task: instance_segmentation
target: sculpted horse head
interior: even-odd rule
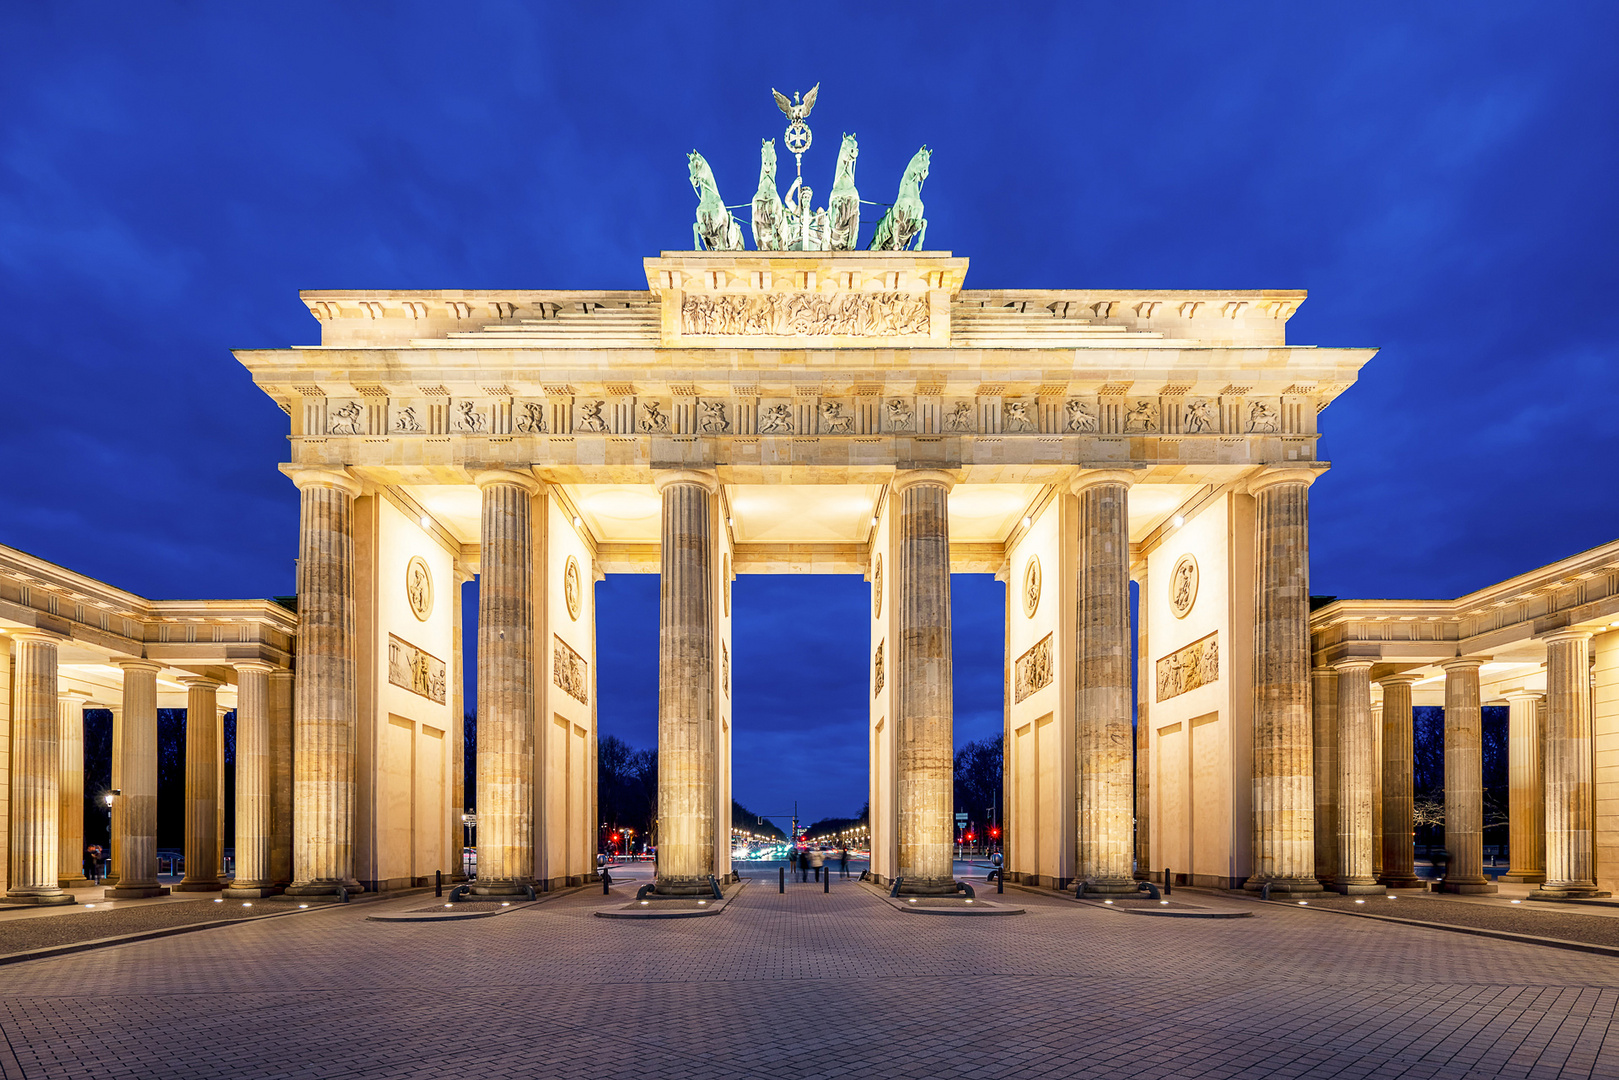
[[[711,195],[717,197],[717,184],[708,163],[698,151],[694,150],[688,154],[688,160],[691,186],[704,202]]]
[[[858,155],[858,147],[856,135],[851,133],[844,133],[837,161],[834,188],[844,185],[853,186],[855,166]]]
[[[911,159],[906,168],[901,187],[914,184],[918,191],[923,182],[927,179],[931,154],[930,149],[924,144]]]
[[[777,163],[777,159],[774,138],[762,140],[760,180],[762,184],[767,181],[774,181]]]

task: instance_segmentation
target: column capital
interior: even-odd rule
[[[1369,658],[1348,658],[1334,662],[1331,666],[1334,671],[1340,673],[1362,670],[1369,671],[1374,665],[1376,661]]]
[[[68,688],[59,688],[57,694],[60,701],[67,701],[76,698],[87,705],[90,699],[90,694],[86,691]]]
[[[901,469],[896,471],[890,485],[891,492],[896,495],[913,486],[925,484],[944,487],[948,493],[957,483],[957,478],[947,471],[935,469]]]
[[[1508,702],[1519,701],[1537,701],[1544,700],[1547,696],[1545,691],[1541,691],[1525,689],[1520,689],[1503,692],[1500,697]]]
[[[1595,632],[1591,630],[1567,627],[1544,634],[1539,640],[1549,645],[1555,642],[1572,641],[1588,641],[1593,637]]]
[[[1134,485],[1138,478],[1137,474],[1129,470],[1117,469],[1085,469],[1075,474],[1069,484],[1069,492],[1076,495],[1091,487],[1108,484],[1121,485],[1128,488]]]
[[[217,680],[206,676],[194,675],[182,675],[177,680],[189,689],[199,689],[216,690],[225,684]]]
[[[288,475],[297,488],[301,491],[311,488],[329,488],[342,491],[352,497],[358,497],[363,491],[361,482],[344,468],[297,468],[289,471]]]
[[[1453,670],[1470,670],[1477,671],[1490,658],[1484,657],[1458,657],[1442,661],[1437,665],[1447,673]]]
[[[710,494],[717,493],[719,485],[717,472],[710,470],[684,469],[655,470],[653,481],[654,488],[660,495],[670,486],[685,484],[701,486]]]
[[[275,665],[261,660],[235,662],[232,666],[238,672],[247,672],[254,671],[271,672],[276,670]]]
[[[1261,492],[1272,487],[1291,484],[1307,487],[1314,483],[1320,474],[1317,470],[1305,467],[1271,467],[1265,469],[1247,481],[1247,493],[1256,496]]]
[[[31,628],[9,631],[9,636],[14,640],[20,643],[29,643],[59,645],[68,640],[65,636],[48,631]]]
[[[1383,677],[1375,681],[1381,686],[1399,685],[1403,684],[1409,686],[1414,684],[1422,679],[1420,675],[1412,673],[1402,673]]]
[[[523,488],[531,495],[541,494],[547,487],[530,472],[504,468],[474,470],[471,475],[473,481],[480,491],[497,484],[509,484]]]
[[[151,660],[140,658],[134,659],[116,659],[112,662],[126,673],[134,671],[144,671],[157,672],[161,670],[163,665]]]

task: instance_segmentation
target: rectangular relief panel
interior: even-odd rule
[[[1048,634],[1017,659],[1015,667],[1015,700],[1020,703],[1034,693],[1051,684],[1054,670],[1052,647],[1052,635]]]
[[[1203,686],[1212,684],[1218,680],[1219,670],[1218,630],[1158,660],[1156,672],[1157,700],[1162,702]]]
[[[447,678],[445,662],[390,633],[389,638],[389,682],[441,705],[445,703]]]
[[[588,703],[588,666],[585,660],[558,636],[554,636],[554,652],[553,663],[554,681],[557,686],[582,703]]]

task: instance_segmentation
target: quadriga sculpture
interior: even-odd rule
[[[828,204],[829,249],[834,250],[852,250],[857,243],[860,224],[860,204],[855,182],[855,166],[858,155],[856,135],[845,133],[837,161],[834,185]]]
[[[761,148],[761,166],[758,187],[752,202],[752,233],[757,250],[780,250],[784,247],[783,234],[785,223],[785,210],[776,185],[776,152],[774,139],[764,139]]]
[[[926,225],[920,193],[922,185],[928,175],[930,151],[925,144],[912,158],[903,175],[896,201],[879,222],[868,250],[906,250],[914,237],[917,250],[921,250],[925,237]]]
[[[693,230],[695,250],[744,250],[744,243],[741,225],[726,208],[719,195],[714,177],[708,164],[699,152],[694,150],[688,154],[690,181],[699,198]]]

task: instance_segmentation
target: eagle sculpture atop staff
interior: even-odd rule
[[[815,105],[819,84],[817,83],[811,90],[804,94],[800,102],[798,92],[795,91],[793,100],[789,100],[785,95],[772,88],[772,93],[779,108],[789,119],[795,121],[802,120],[809,115]]]

